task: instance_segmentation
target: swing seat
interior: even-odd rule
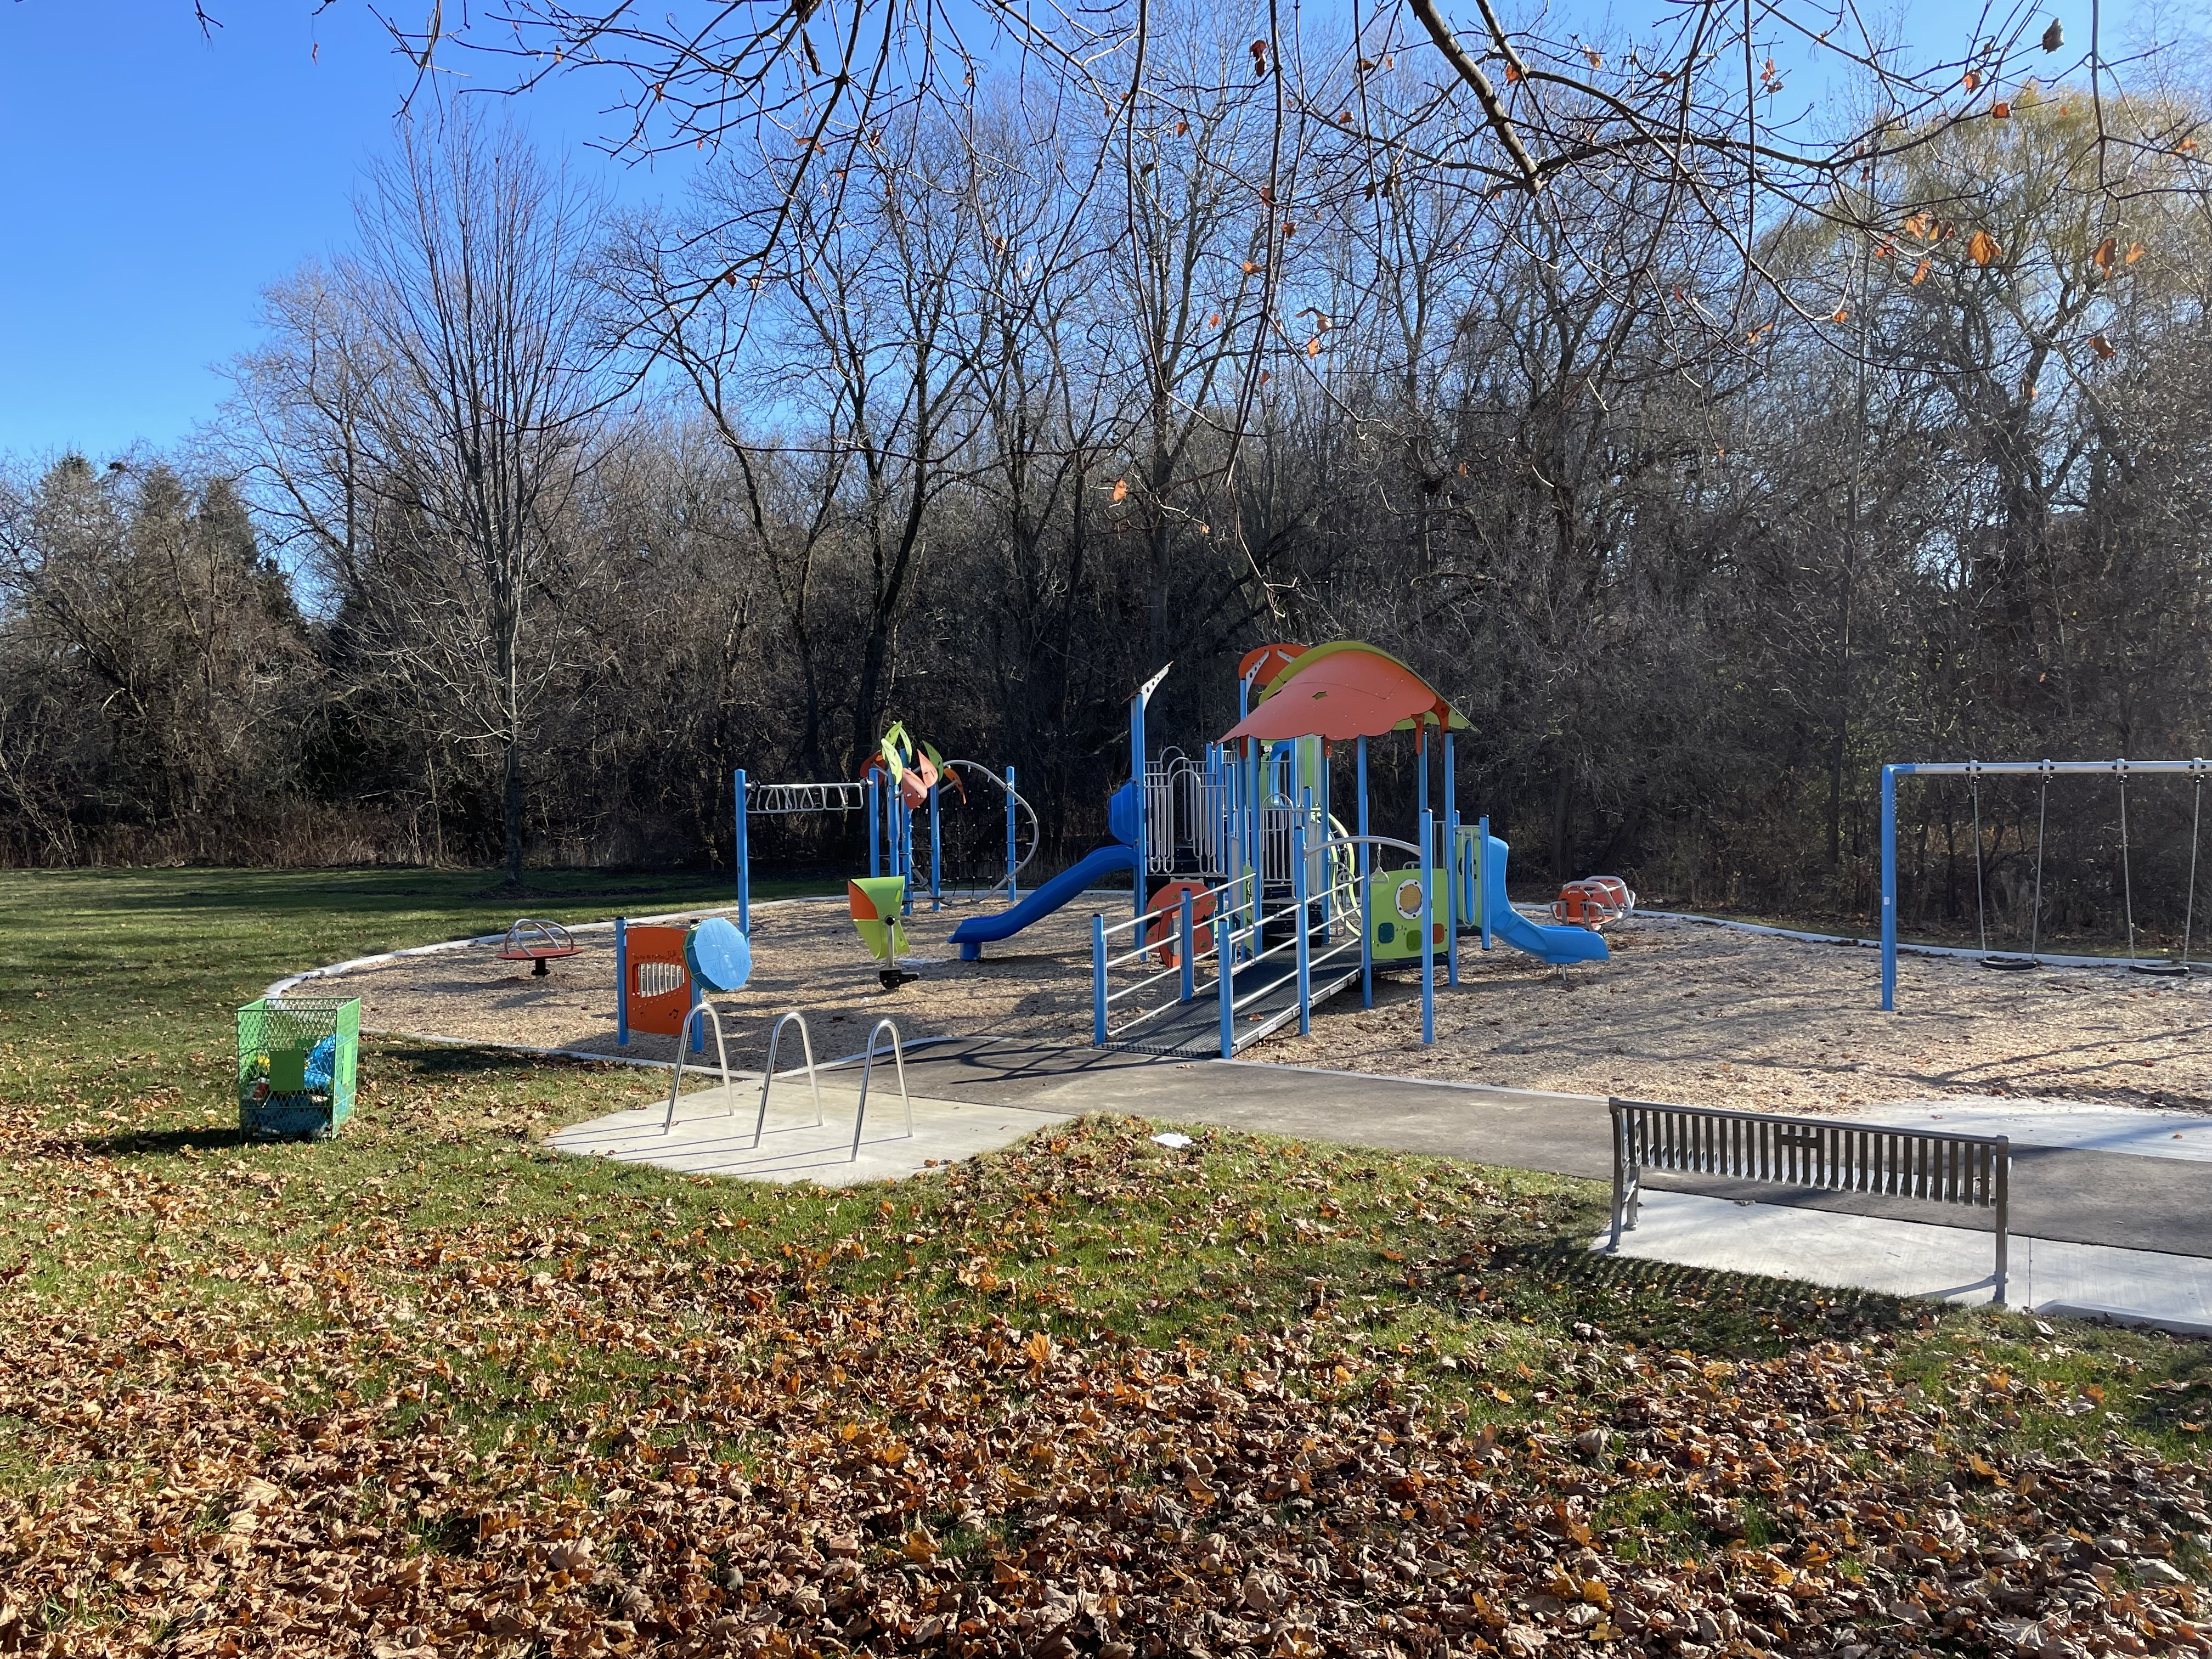
[[[1984,969],[2001,971],[2023,971],[2039,969],[2042,965],[2039,958],[2032,955],[2005,954],[1990,954],[1978,958],[1978,965]]]
[[[2191,973],[2191,965],[2183,963],[2164,962],[2139,962],[2129,963],[2131,971],[2149,976],[2178,978],[2187,976]]]

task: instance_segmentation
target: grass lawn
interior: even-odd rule
[[[1603,1654],[2212,1651],[2198,1631],[2211,1379],[2203,1345],[1591,1257],[1601,1194],[1589,1183],[1194,1128],[1189,1149],[1160,1147],[1148,1122],[1091,1117],[975,1163],[899,1186],[797,1193],[561,1158],[539,1145],[546,1130],[653,1092],[651,1073],[369,1042],[356,1120],[325,1145],[239,1146],[230,1079],[231,1011],[288,969],[500,927],[515,912],[484,874],[158,872],[0,874],[0,1653],[1032,1655]],[[582,874],[544,878],[530,907],[570,921],[720,896],[720,889]]]

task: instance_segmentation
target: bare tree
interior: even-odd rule
[[[2193,125],[2145,131],[2106,118],[2143,51],[2105,39],[2097,12],[2078,40],[2027,0],[2011,0],[1910,49],[1881,33],[1868,15],[1821,0],[1689,0],[1588,35],[1546,9],[1476,0],[1455,20],[1440,0],[1407,0],[1352,11],[1351,29],[1274,7],[1258,15],[1249,44],[1251,75],[1280,111],[1336,125],[1384,173],[1402,148],[1404,126],[1379,111],[1374,78],[1399,59],[1423,64],[1428,101],[1455,109],[1455,173],[1468,191],[1540,197],[1568,179],[1598,191],[1644,192],[1656,185],[1741,262],[1744,283],[1786,291],[1786,277],[1760,258],[1761,233],[1804,215],[1847,221],[1866,201],[1853,187],[1866,167],[1908,153],[1938,129],[1982,118],[2024,78],[2082,77],[2098,134],[2094,190],[2118,189],[2107,166],[2132,149],[2172,149],[2193,136]],[[1139,127],[1173,115],[1177,94],[1155,34],[1177,14],[1167,5],[1036,9],[1005,0],[744,0],[647,9],[600,0],[516,0],[472,17],[435,4],[380,14],[430,88],[464,56],[503,61],[522,88],[558,74],[595,73],[619,88],[610,146],[636,155],[774,138],[790,159],[788,207],[818,189],[839,197],[858,155],[898,118],[927,106],[964,119],[980,88],[1011,63]],[[733,269],[767,269],[793,224],[785,212],[760,222]]]
[[[496,756],[507,879],[521,882],[526,759],[539,699],[565,660],[562,599],[568,509],[592,453],[610,392],[597,287],[589,267],[601,228],[596,203],[543,166],[518,134],[456,114],[436,131],[403,125],[398,158],[374,169],[356,212],[358,246],[325,277],[303,278],[271,295],[271,345],[240,365],[240,385],[261,445],[263,474],[382,661],[461,745]]]

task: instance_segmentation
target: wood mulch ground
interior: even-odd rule
[[[1612,934],[1613,961],[1558,974],[1516,952],[1463,951],[1462,988],[1437,991],[1437,1043],[1419,1043],[1418,987],[1404,975],[1381,981],[1372,1011],[1344,996],[1317,1016],[1312,1036],[1271,1038],[1249,1057],[1286,1064],[1791,1112],[1953,1095],[2036,1097],[2212,1111],[2212,975],[2158,981],[2107,969],[1994,973],[1967,961],[1901,958],[1897,1014],[1880,1012],[1876,953],[1647,916]],[[972,908],[915,915],[908,927],[921,978],[886,993],[839,902],[794,901],[755,908],[755,976],[743,993],[723,999],[733,1064],[758,1065],[773,1016],[793,1006],[807,1012],[821,1059],[859,1051],[876,1018],[892,1017],[903,1036],[985,1033],[1085,1042],[1090,1021],[1089,907],[1073,906],[965,964],[945,937]],[[616,1048],[612,937],[592,932],[543,980],[480,945],[352,971],[321,985],[362,996],[365,1027],[477,1041],[665,1059],[670,1040],[649,1036]]]

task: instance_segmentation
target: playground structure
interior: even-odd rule
[[[1555,968],[1610,959],[1600,928],[1627,914],[1634,897],[1616,878],[1572,884],[1553,912],[1574,925],[1543,926],[1521,915],[1505,898],[1508,845],[1458,811],[1455,744],[1468,720],[1406,664],[1358,641],[1310,647],[1279,642],[1249,653],[1239,665],[1237,723],[1194,760],[1177,748],[1152,757],[1146,742],[1146,708],[1173,665],[1152,677],[1129,700],[1132,776],[1109,800],[1109,837],[1072,866],[1024,895],[1018,879],[1036,850],[1036,816],[1016,789],[1015,775],[945,757],[894,724],[856,781],[762,785],[734,774],[738,937],[750,936],[750,817],[864,812],[869,875],[848,881],[848,910],[888,990],[911,981],[904,925],[920,892],[919,826],[927,812],[929,908],[944,904],[942,820],[946,793],[965,803],[963,768],[1004,792],[1005,870],[981,895],[1006,891],[1006,908],[964,918],[947,939],[969,963],[1109,880],[1129,879],[1132,914],[1121,922],[1091,918],[1093,1043],[1226,1057],[1291,1023],[1310,1033],[1313,1006],[1357,984],[1370,1007],[1377,972],[1419,969],[1424,1043],[1434,1042],[1437,970],[1458,987],[1463,935],[1521,951]],[[703,1053],[700,975],[680,931],[617,926],[619,1047],[634,1024]],[[1413,839],[1377,833],[1370,822],[1370,742],[1400,732],[1411,734],[1418,781]],[[1351,745],[1351,826],[1333,811],[1340,748]],[[1441,810],[1431,804],[1432,767],[1441,770]],[[1018,833],[1024,813],[1031,828],[1025,854]]]
[[[1960,776],[1969,781],[1975,851],[1975,888],[1980,965],[1995,969],[2032,969],[2044,965],[2101,965],[2103,957],[2046,957],[2038,952],[2045,902],[2042,884],[2044,840],[2051,782],[2057,778],[2111,776],[2118,782],[2120,870],[2128,949],[2123,965],[2141,975],[2179,977],[2192,972],[2193,915],[2204,779],[2212,763],[2203,759],[2147,761],[2120,758],[2109,761],[1914,763],[1885,764],[1881,781],[1881,1006],[1886,1012],[1895,1012],[1898,945],[1896,786],[1900,778]],[[2147,960],[2138,954],[2129,831],[2128,786],[2130,776],[2188,775],[2192,784],[2190,860],[2179,961]],[[2038,836],[2030,900],[2030,933],[2026,952],[1990,951],[1984,884],[1980,790],[1984,778],[2027,775],[2039,778]]]
[[[1434,1042],[1436,965],[1442,957],[1448,984],[1459,985],[1461,935],[1479,933],[1483,949],[1501,942],[1555,966],[1608,958],[1603,939],[1583,927],[1545,927],[1523,918],[1504,898],[1507,844],[1489,835],[1486,817],[1464,823],[1456,807],[1454,743],[1467,720],[1404,663],[1353,641],[1311,648],[1278,643],[1249,653],[1239,666],[1239,722],[1195,760],[1173,748],[1152,758],[1145,742],[1145,712],[1167,668],[1130,698],[1132,776],[1109,803],[1110,840],[1006,912],[965,920],[951,937],[969,961],[1112,876],[1131,877],[1133,915],[1117,924],[1092,919],[1093,1043],[1225,1057],[1292,1022],[1310,1031],[1313,1006],[1358,983],[1369,1006],[1378,968],[1419,966],[1424,1042]],[[1369,741],[1402,731],[1412,734],[1418,766],[1417,839],[1377,835],[1370,822]],[[1331,811],[1335,746],[1352,744],[1352,827]],[[1431,805],[1431,753],[1441,748],[1442,813]]]
[[[744,768],[733,772],[738,929],[750,934],[751,819],[863,812],[869,878],[899,877],[904,883],[898,911],[911,915],[922,873],[916,818],[926,815],[928,908],[934,912],[953,896],[986,899],[1004,890],[1010,900],[1018,899],[1020,876],[1035,858],[1039,839],[1036,811],[1018,793],[1014,767],[998,771],[974,761],[945,757],[894,723],[855,781],[768,784],[751,781]],[[1000,791],[1004,798],[1004,869],[986,884],[976,885],[973,872],[947,871],[945,843],[947,797],[967,807],[969,781]]]

